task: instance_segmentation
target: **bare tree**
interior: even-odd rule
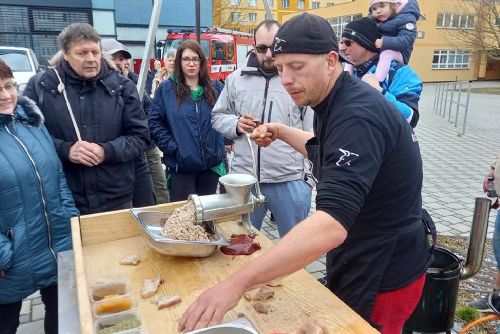
[[[452,1],[450,5],[445,6],[443,13],[438,14],[437,26],[446,28],[446,34],[450,42],[456,47],[470,49],[474,52],[484,53],[490,60],[500,60],[500,0],[466,0],[464,1]]]
[[[245,7],[243,2],[247,0],[234,1],[236,0],[214,0],[213,9],[213,21],[215,26],[226,29],[238,30],[242,31],[245,30],[245,25],[248,21],[248,17],[249,11],[248,7]]]

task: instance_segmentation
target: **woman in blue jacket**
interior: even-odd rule
[[[34,102],[24,97],[18,97],[12,70],[0,59],[0,320],[0,334],[15,334],[19,325],[19,317],[23,299],[39,290],[45,307],[45,333],[57,333],[57,252],[71,249],[71,239],[70,218],[79,214],[67,185],[61,164],[58,158],[51,138],[43,124],[43,116]]]
[[[196,41],[188,40],[181,44],[177,51],[173,76],[163,82],[159,87],[154,98],[152,107],[149,114],[149,125],[151,134],[155,142],[163,153],[165,162],[171,175],[171,201],[179,201],[187,199],[190,194],[207,195],[216,193],[218,177],[225,174],[225,150],[222,136],[211,127],[211,111],[223,87],[221,83],[215,81],[211,82],[208,71],[207,60],[202,49]]]

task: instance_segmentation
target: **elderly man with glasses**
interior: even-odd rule
[[[340,50],[348,61],[353,64],[353,76],[361,79],[366,82],[379,91],[390,102],[395,105],[412,127],[416,127],[419,117],[418,104],[422,90],[422,84],[421,80],[415,72],[408,66],[392,60],[389,72],[386,78],[381,82],[376,78],[375,73],[379,59],[379,54],[380,50],[376,47],[375,42],[380,36],[378,28],[375,22],[369,18],[365,17],[353,21],[345,26],[340,43]]]
[[[212,112],[212,122],[213,128],[224,135],[227,139],[234,140],[234,155],[230,172],[253,174],[253,164],[256,163],[256,171],[262,193],[267,199],[265,205],[256,208],[251,215],[252,224],[260,230],[267,209],[271,211],[278,226],[281,238],[297,223],[307,217],[311,202],[311,188],[304,180],[304,157],[285,142],[277,141],[265,150],[255,147],[257,161],[253,161],[245,133],[250,132],[258,125],[272,122],[285,124],[292,127],[312,132],[313,114],[309,107],[298,108],[281,84],[270,49],[275,35],[279,27],[279,23],[273,20],[264,20],[256,27],[254,35],[255,47],[249,58],[247,66],[234,72],[227,78],[225,86]]]

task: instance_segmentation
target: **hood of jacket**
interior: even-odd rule
[[[12,121],[13,120],[22,122],[29,125],[37,127],[43,123],[44,119],[43,115],[38,107],[35,102],[28,98],[23,96],[18,96],[17,104],[13,115],[0,114],[0,125],[2,125]]]

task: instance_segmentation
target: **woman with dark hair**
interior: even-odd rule
[[[177,51],[174,68],[174,75],[160,85],[155,95],[149,115],[149,125],[152,137],[157,145],[164,154],[164,160],[171,175],[171,201],[179,201],[187,199],[189,194],[207,195],[216,193],[218,178],[226,173],[225,166],[225,150],[223,142],[223,136],[214,130],[211,125],[211,111],[223,87],[220,82],[210,80],[207,64],[207,60],[199,44],[192,40],[187,40],[181,44]]]
[[[57,333],[58,325],[57,282],[57,253],[71,249],[71,240],[70,217],[79,215],[68,186],[52,140],[43,123],[44,119],[37,105],[31,100],[25,97],[18,97],[16,87],[11,69],[0,58],[0,320],[0,334],[15,334],[19,325],[19,317],[22,305],[22,300],[38,290],[45,307],[45,319],[44,326],[46,334]]]

